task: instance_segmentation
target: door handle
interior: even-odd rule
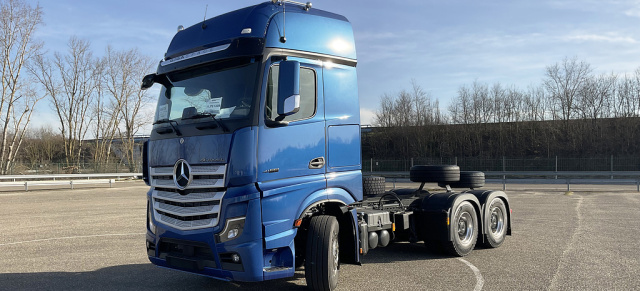
[[[309,169],[320,169],[325,165],[325,161],[324,157],[313,158],[309,163]]]

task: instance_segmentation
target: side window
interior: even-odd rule
[[[316,113],[316,77],[314,69],[300,67],[300,110],[296,113],[288,116],[283,119],[285,121],[293,121],[311,118]],[[270,68],[267,82],[266,103],[266,118],[273,120],[277,117],[277,103],[279,66],[275,65]]]

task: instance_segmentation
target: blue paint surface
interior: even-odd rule
[[[336,171],[352,169],[359,169],[361,164],[360,149],[360,126],[356,124],[354,125],[341,125],[329,126],[327,130],[328,134],[328,151],[329,171]]]

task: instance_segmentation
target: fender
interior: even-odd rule
[[[454,209],[463,202],[468,201],[473,205],[478,215],[478,222],[481,223],[481,212],[480,203],[478,199],[475,195],[467,193],[441,193],[437,194],[431,194],[423,198],[419,211],[413,214],[417,214],[414,220],[419,237],[424,240],[429,239],[445,240],[452,241],[454,233],[451,231],[451,227],[447,223],[447,218],[451,221]]]
[[[448,211],[450,221],[453,221],[454,210],[463,202],[468,201],[473,205],[476,211],[478,223],[481,225],[480,229],[482,229],[482,214],[479,201],[476,196],[470,194],[464,193],[459,194],[450,196],[448,200],[451,206]],[[448,229],[448,237],[449,241],[453,241],[455,233],[452,231],[452,227],[450,226],[446,229]]]
[[[510,204],[507,195],[503,191],[483,190],[474,190],[466,192],[476,196],[480,202],[482,209],[482,221],[484,221],[484,218],[490,215],[487,203],[498,197],[504,201],[507,212],[507,230],[506,234],[511,236],[511,225],[512,227]],[[489,232],[488,226],[483,224],[482,230],[482,234],[485,234]]]
[[[313,207],[318,205],[322,203],[332,202],[336,202],[345,206],[349,205],[355,202],[355,201],[349,192],[341,188],[331,188],[327,189],[324,189],[314,192],[305,198],[300,205],[296,213],[296,218],[302,218],[303,214]]]

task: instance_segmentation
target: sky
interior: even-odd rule
[[[544,76],[545,67],[575,57],[590,64],[596,73],[631,73],[640,67],[640,0],[445,0],[361,1],[321,0],[312,2],[312,9],[320,9],[344,15],[352,23],[356,40],[358,80],[362,124],[372,124],[382,94],[395,94],[404,89],[410,89],[412,79],[440,103],[441,108],[444,112],[460,86],[477,81],[492,84],[496,82],[524,89],[530,85],[539,85]],[[64,0],[26,0],[33,5],[39,4],[44,12],[44,25],[37,33],[37,38],[43,41],[48,52],[65,52],[68,38],[74,35],[90,41],[95,55],[102,55],[107,45],[120,49],[136,48],[160,61],[179,24],[187,27],[203,20],[207,6],[206,18],[262,2],[247,0],[222,1],[188,0],[177,1],[155,0],[121,0],[99,1]],[[46,101],[38,107],[41,112],[34,125],[57,122]]]

